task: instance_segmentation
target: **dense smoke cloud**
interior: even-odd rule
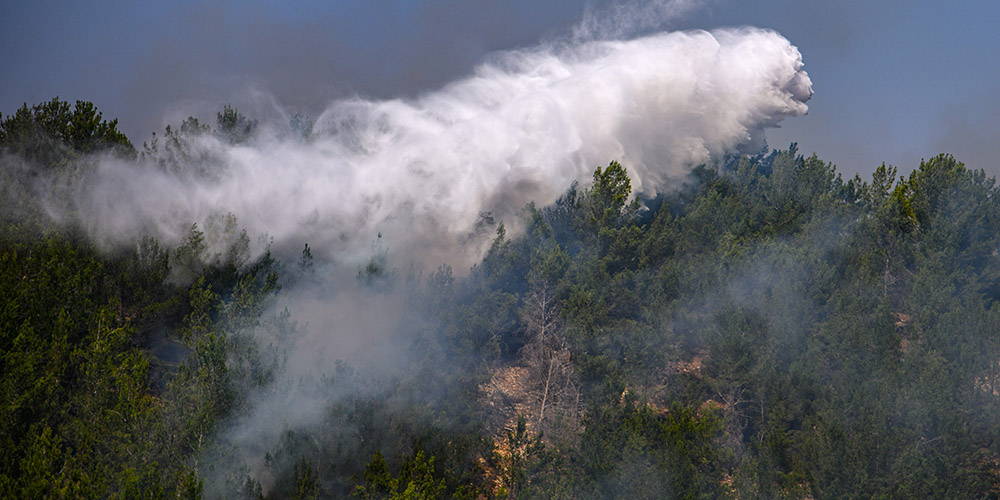
[[[78,209],[101,240],[113,241],[151,230],[174,242],[191,221],[203,221],[215,214],[233,212],[252,235],[269,234],[276,242],[298,248],[306,241],[325,258],[357,263],[371,255],[370,242],[381,232],[392,250],[419,250],[418,265],[473,262],[482,248],[469,242],[482,212],[491,212],[496,219],[508,218],[529,201],[548,205],[574,181],[586,181],[595,167],[618,159],[629,169],[635,190],[649,193],[664,189],[694,166],[747,146],[759,147],[763,128],[776,125],[784,117],[805,114],[812,87],[796,48],[772,30],[744,29],[664,33],[627,41],[600,41],[498,53],[469,77],[412,100],[340,99],[316,117],[312,135],[304,139],[288,133],[286,126],[266,125],[289,120],[280,108],[262,106],[257,114],[266,122],[254,140],[232,146],[209,134],[194,140],[194,157],[213,158],[214,170],[170,171],[106,162],[78,200]]]

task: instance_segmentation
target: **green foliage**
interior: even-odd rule
[[[388,250],[383,246],[382,234],[378,233],[377,238],[371,244],[371,255],[367,263],[358,271],[357,280],[366,286],[383,291],[391,289],[395,281],[396,273],[395,269],[390,269],[388,259]]]
[[[206,124],[201,124],[197,118],[189,117],[184,120],[179,128],[173,128],[168,124],[164,130],[162,150],[160,140],[154,132],[149,143],[144,142],[141,157],[146,160],[155,161],[160,167],[173,172],[188,172],[193,171],[203,175],[209,175],[217,162],[212,153],[199,145],[198,140],[210,132],[210,127]]]
[[[303,457],[295,464],[293,472],[295,483],[295,500],[311,500],[317,498],[319,493],[319,483],[318,483],[315,470],[310,462]]]
[[[162,168],[173,173],[189,175],[209,179],[217,177],[224,163],[224,159],[220,155],[216,141],[231,145],[241,144],[251,139],[257,133],[257,121],[240,114],[236,109],[227,104],[216,114],[216,129],[194,117],[189,117],[183,121],[179,127],[167,126],[162,136],[158,136],[154,133],[150,141],[143,143],[142,159],[154,162]],[[312,127],[304,122],[298,124],[297,134],[307,134]]]
[[[217,113],[217,128],[216,132],[223,140],[232,144],[242,143],[249,139],[255,132],[257,125],[257,121],[249,119],[245,116],[241,114],[234,108],[228,104],[224,106],[223,110]]]
[[[609,210],[619,212],[625,209],[628,199],[631,194],[631,183],[623,166],[618,161],[612,161],[605,170],[599,167],[595,170],[593,177],[594,184],[590,193],[594,203],[593,211],[600,213]]]
[[[110,151],[125,158],[135,158],[135,150],[128,138],[117,129],[117,119],[109,121],[102,120],[102,115],[90,101],[77,101],[73,107],[56,97],[49,101],[29,108],[26,103],[13,114],[0,121],[0,151],[17,155],[50,168],[66,168],[82,154]]]
[[[985,360],[997,359],[991,305],[998,297],[996,263],[998,216],[994,181],[944,155],[925,162],[908,178],[898,178],[895,167],[879,166],[870,184],[857,178],[844,184],[827,163],[797,155],[793,149],[742,159],[718,170],[699,169],[692,186],[648,202],[649,215],[627,217],[627,176],[614,164],[596,173],[594,187],[579,192],[574,186],[553,208],[527,210],[524,236],[498,239],[473,278],[484,287],[468,301],[506,290],[520,302],[527,298],[528,281],[544,275],[554,293],[574,362],[583,379],[588,411],[579,446],[559,451],[571,461],[552,461],[525,474],[523,494],[556,497],[567,492],[551,475],[570,475],[579,498],[597,490],[602,497],[803,497],[829,498],[910,495],[937,498],[995,496],[1000,479],[984,471],[999,456],[982,454],[1000,435],[992,409],[998,402],[984,383],[995,372]],[[516,318],[513,326],[499,330],[501,345],[518,345]],[[687,442],[668,439],[671,424]],[[678,470],[684,484],[671,482]],[[701,367],[684,369],[694,358]],[[660,415],[650,408],[671,408]]]
[[[363,476],[365,484],[357,486],[354,492],[355,496],[368,500],[384,499],[389,500],[432,500],[446,497],[447,486],[444,479],[435,474],[435,460],[433,456],[427,457],[422,449],[417,449],[413,455],[404,461],[397,476],[393,476],[384,457],[380,451],[376,451],[371,461],[367,465]]]

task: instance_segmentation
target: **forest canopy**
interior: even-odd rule
[[[185,222],[182,239],[167,242],[150,233],[110,247],[94,239],[77,212],[54,218],[50,199],[68,199],[104,158],[174,173],[193,167],[210,179],[215,160],[192,145],[207,134],[229,145],[247,144],[260,130],[258,122],[226,104],[211,125],[191,118],[145,144],[141,152],[89,102],[54,100],[0,116],[0,497],[5,498],[758,498],[1000,498],[1000,230],[1000,197],[995,179],[945,153],[922,161],[907,175],[883,163],[870,178],[843,179],[833,166],[792,146],[696,167],[673,191],[634,194],[628,166],[611,159],[549,206],[526,205],[516,220],[496,221],[486,212],[475,236],[488,239],[485,254],[469,271],[405,269],[412,260],[374,234],[370,258],[345,274],[306,242],[266,241],[261,250],[233,213]],[[374,334],[403,353],[381,372],[337,352],[324,353],[329,362],[310,372],[295,366],[312,339],[290,308],[336,279],[336,293],[309,298],[354,306],[360,318],[378,318],[378,334],[366,321],[328,326],[366,341]],[[310,119],[296,115],[287,133],[305,141],[313,132]],[[303,248],[293,259],[271,254],[271,244]]]

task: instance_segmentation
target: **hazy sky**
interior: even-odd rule
[[[573,0],[304,1],[290,2],[234,1],[84,2],[37,0],[29,2],[4,2],[0,10],[0,112],[11,113],[24,102],[35,103],[52,98],[93,100],[108,118],[119,117],[121,127],[137,145],[168,124],[176,124],[190,114],[209,119],[225,102],[253,110],[255,100],[274,98],[283,106],[315,116],[334,98],[357,94],[370,97],[415,96],[468,74],[492,52],[567,39],[589,10],[599,19],[608,2]],[[683,0],[670,3],[689,7],[684,14],[653,29],[691,29],[751,25],[776,29],[800,49],[815,89],[808,116],[788,120],[767,135],[772,147],[782,147],[795,140],[803,152],[816,152],[847,175],[870,173],[883,160],[909,172],[922,158],[949,151],[970,166],[1000,175],[1000,40],[995,24],[1000,18],[1000,2],[984,0],[959,2],[886,0],[814,1],[789,0]]]

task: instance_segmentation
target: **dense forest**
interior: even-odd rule
[[[289,355],[304,328],[280,301],[289,291],[327,278],[315,248],[293,241],[303,252],[290,260],[257,249],[232,213],[186,224],[180,243],[140,234],[128,245],[108,245],[93,239],[71,202],[93,168],[108,158],[164,168],[212,168],[213,158],[192,158],[187,143],[206,133],[232,144],[253,140],[258,123],[226,105],[211,126],[191,118],[139,149],[90,103],[51,100],[0,118],[0,498],[362,498],[366,499],[495,498],[1000,498],[1000,213],[1000,195],[994,179],[946,154],[923,161],[908,175],[882,164],[870,179],[843,179],[830,163],[800,154],[795,145],[694,168],[682,186],[654,197],[633,193],[626,166],[612,161],[550,206],[525,206],[518,220],[499,221],[483,216],[493,242],[473,269],[407,270],[408,259],[374,244],[371,258],[351,271],[351,289],[373,307],[389,296],[408,328],[392,337],[409,354],[384,375],[327,352],[330,362],[320,374],[290,377]],[[261,406],[293,392],[319,402],[318,417],[304,423],[264,420],[277,439],[249,447],[237,432]],[[288,131],[306,138],[312,133],[308,120],[296,115]]]

